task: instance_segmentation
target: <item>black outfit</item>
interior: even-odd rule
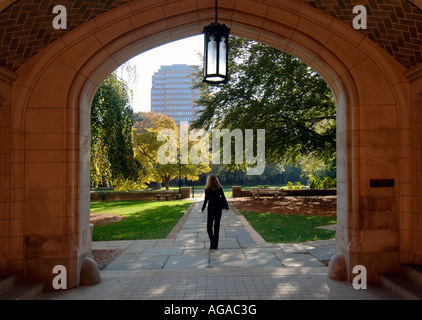
[[[205,190],[205,199],[202,208],[203,212],[208,202],[207,230],[208,234],[211,242],[210,249],[217,249],[218,247],[219,234],[220,222],[222,213],[222,209],[229,209],[229,207],[222,188],[218,188],[215,190]]]

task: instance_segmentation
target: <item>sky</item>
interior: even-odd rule
[[[157,72],[161,65],[183,64],[194,65],[200,65],[204,62],[199,58],[198,53],[203,53],[203,34],[172,42],[145,52],[129,60],[130,64],[136,67],[137,80],[132,76],[130,77],[123,71],[121,66],[117,71],[118,75],[126,81],[133,92],[133,98],[132,107],[135,112],[143,111],[144,112],[149,112],[151,108],[150,99],[151,95],[152,75]]]

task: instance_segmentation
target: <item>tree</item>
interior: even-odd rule
[[[168,143],[168,140],[159,142],[158,137],[159,132],[164,129],[173,131],[177,137],[175,148],[176,152],[176,158],[180,151],[180,141],[179,128],[171,118],[163,115],[152,113],[141,113],[136,116],[141,120],[134,123],[133,137],[135,156],[142,166],[143,174],[142,176],[144,183],[155,181],[164,183],[167,191],[169,187],[170,180],[179,176],[184,177],[192,181],[199,180],[199,175],[210,171],[209,164],[200,164],[196,165],[191,163],[179,165],[179,163],[160,163],[158,156],[159,149],[164,143]]]
[[[197,103],[205,108],[198,119],[192,126],[196,128],[227,128],[231,130],[238,128],[242,130],[249,129],[265,129],[266,161],[275,164],[292,163],[296,164],[303,155],[312,154],[328,163],[335,156],[336,146],[336,140],[335,103],[331,92],[325,81],[312,69],[297,59],[281,51],[259,43],[236,37],[230,37],[230,50],[229,67],[230,77],[228,83],[217,87],[208,86],[200,81],[201,74],[200,70],[194,86],[201,88],[201,95]]]
[[[327,177],[334,179],[336,176],[336,172],[335,165],[336,167],[335,159],[332,159],[331,163],[327,161],[324,161],[319,158],[314,156],[313,154],[308,154],[310,155],[303,156],[300,161],[300,165],[302,169],[301,175],[307,178],[309,182],[317,179],[323,179]]]
[[[139,163],[134,156],[132,142],[133,111],[130,105],[130,99],[128,89],[124,82],[118,79],[115,73],[112,73],[102,82],[95,95],[91,108],[91,158],[90,162],[91,172],[91,187],[95,188],[102,183],[110,186],[123,183],[127,180],[135,182],[138,178]]]

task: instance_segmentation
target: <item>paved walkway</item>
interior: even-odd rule
[[[367,290],[354,290],[351,283],[332,281],[326,277],[327,268],[322,261],[330,259],[334,252],[334,239],[329,240],[291,244],[268,244],[254,231],[243,217],[237,214],[235,208],[223,212],[221,224],[219,249],[210,251],[208,237],[206,231],[206,214],[199,212],[203,201],[197,201],[191,206],[188,218],[175,239],[93,242],[93,249],[124,249],[125,251],[101,272],[102,282],[96,286],[84,287],[45,295],[42,299],[155,299],[176,300],[199,299],[203,300],[264,299],[395,299],[398,297],[382,289],[369,286]]]

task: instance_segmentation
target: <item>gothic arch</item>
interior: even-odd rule
[[[81,261],[90,252],[89,218],[89,107],[96,89],[106,75],[133,56],[160,45],[189,36],[201,33],[203,27],[214,19],[214,1],[181,0],[172,2],[139,0],[130,2],[99,16],[69,32],[33,57],[16,71],[17,78],[12,87],[13,111],[13,137],[18,151],[12,160],[16,170],[22,177],[15,191],[22,199],[21,214],[23,218],[22,235],[22,267],[26,274],[50,282],[53,265],[62,264],[68,267],[70,288],[78,285]],[[405,68],[380,48],[353,28],[297,0],[261,1],[225,1],[220,4],[219,20],[229,26],[234,34],[265,43],[298,57],[322,75],[331,87],[336,98],[338,123],[338,193],[339,199],[336,250],[345,257],[349,279],[352,267],[358,263],[367,266],[369,279],[376,280],[377,274],[397,269],[399,262],[399,222],[401,210],[406,204],[397,197],[405,195],[410,200],[409,181],[410,172],[408,151],[410,147],[409,80],[403,75]],[[395,179],[395,188],[369,188],[369,179]],[[388,208],[388,216],[381,211]]]

